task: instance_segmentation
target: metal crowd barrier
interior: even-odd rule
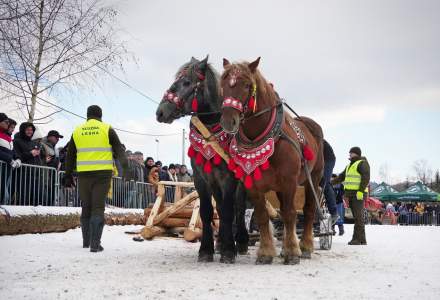
[[[0,205],[20,205],[35,206],[39,205],[50,206],[61,206],[80,207],[81,203],[78,191],[78,184],[73,188],[64,188],[64,182],[65,172],[50,167],[22,164],[21,168],[13,169],[3,161],[0,161]],[[117,207],[126,208],[144,208],[153,203],[156,197],[156,189],[154,185],[148,183],[129,181],[128,183],[119,177],[113,177],[111,187],[107,196],[107,204]],[[167,186],[167,201],[174,202],[174,190],[172,186]]]
[[[400,214],[398,218],[398,223],[401,225],[431,225],[440,226],[440,212],[436,211],[432,211],[434,212],[425,212],[421,214],[416,212],[411,212],[407,214]]]

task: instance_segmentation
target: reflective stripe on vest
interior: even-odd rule
[[[108,134],[109,134],[110,125],[94,119],[90,119],[85,123],[77,127],[73,133],[73,137],[77,150],[77,171],[82,172],[106,170],[113,170],[113,158],[112,147],[111,147]]]
[[[360,186],[361,180],[361,174],[357,171],[359,164],[364,160],[359,160],[355,162],[350,166],[349,164],[346,168],[345,175],[345,179],[343,183],[345,191],[346,190],[353,190],[358,191]],[[368,192],[368,188],[367,186],[364,192]]]

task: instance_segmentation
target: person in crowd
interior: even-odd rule
[[[105,222],[104,218],[105,200],[110,187],[113,169],[113,154],[119,160],[125,172],[128,170],[128,163],[124,152],[124,148],[120,141],[118,136],[113,128],[108,124],[102,122],[102,111],[100,107],[96,105],[88,106],[87,113],[87,121],[75,128],[69,143],[68,151],[66,161],[66,174],[65,187],[72,187],[75,185],[73,176],[73,172],[76,166],[78,174],[79,193],[82,205],[81,220],[83,243],[83,248],[90,248],[90,252],[99,252],[104,250],[101,244],[101,238]],[[125,177],[125,173],[121,175]]]
[[[57,150],[56,146],[61,138],[62,139],[63,137],[58,131],[54,130],[50,130],[47,135],[47,136],[43,138],[41,143],[44,149],[45,158],[44,156],[42,159],[48,167],[56,168],[55,169],[59,170],[60,166],[60,161],[58,149]]]
[[[179,183],[180,182],[192,182],[192,179],[189,173],[186,165],[181,165],[179,170],[178,171],[177,175]]]
[[[40,155],[44,153],[43,149],[41,149],[41,145],[36,140],[32,140],[32,138],[36,129],[32,123],[28,122],[25,122],[20,125],[19,132],[15,134],[13,143],[15,152],[17,157],[21,159],[22,163],[33,165],[43,165]]]
[[[145,166],[144,182],[149,182],[149,178],[148,180],[150,174],[149,174],[153,167],[155,167],[155,163],[153,158],[151,157],[147,157],[144,164]]]
[[[7,134],[10,136],[12,136],[15,130],[17,123],[16,121],[10,118],[7,120],[9,120],[9,124]]]
[[[47,166],[56,169],[58,172],[60,169],[60,162],[58,148],[57,150],[56,146],[59,141],[63,137],[58,131],[54,130],[50,130],[47,135],[47,136],[42,139],[41,144],[44,150],[42,153],[44,156],[40,158]],[[46,175],[48,185],[47,192],[47,196],[49,201],[48,205],[50,206],[54,205],[55,201],[55,192],[56,176],[51,172],[47,172],[47,177]]]
[[[321,186],[323,186],[324,193],[324,197],[330,214],[332,219],[330,224],[334,225],[339,218],[337,210],[335,195],[334,191],[330,182],[336,160],[336,157],[332,148],[330,144],[324,139],[324,171],[323,177],[321,182]]]
[[[337,227],[338,225],[339,236],[342,236],[344,233],[344,224],[345,210],[343,196],[344,198],[344,189],[343,184],[339,183],[332,186],[335,194],[337,210],[339,217],[336,223]],[[337,178],[337,174],[332,174],[332,180],[336,178]]]
[[[175,165],[174,164],[170,164],[168,168],[168,175],[170,179],[170,181],[177,182],[178,182],[178,179]]]
[[[392,203],[388,203],[386,206],[386,213],[388,213],[395,214],[396,212],[396,211],[393,204]]]
[[[21,161],[24,164],[39,166],[44,165],[41,157],[44,157],[44,150],[38,140],[33,139],[36,128],[31,122],[25,122],[21,124],[20,123],[19,132],[15,134],[13,143],[15,152],[17,156]],[[23,205],[45,205],[44,192],[43,194],[44,185],[41,179],[42,172],[34,167],[26,167],[24,170],[22,167],[16,177],[24,179],[20,183],[17,191],[18,195],[19,203]]]
[[[20,159],[16,159],[14,155],[13,146],[11,135],[9,132],[10,122],[6,114],[0,112],[0,161],[2,162],[0,165],[0,204],[8,204],[12,193],[12,186],[11,182],[12,178],[12,170],[21,166],[21,162]]]
[[[400,223],[403,224],[408,224],[408,209],[406,205],[405,204],[401,204],[398,210],[399,214]]]
[[[422,215],[424,212],[424,205],[423,207],[422,203],[418,202],[415,207],[415,211],[420,215]]]
[[[161,161],[157,161],[155,165],[156,165],[157,169],[158,167],[159,177],[160,181],[171,181],[168,174],[168,168],[166,166],[162,166],[162,162]]]
[[[138,181],[137,179],[136,181],[141,182],[147,182],[145,181],[146,175],[145,177],[146,170],[146,166],[145,168],[143,157],[143,153],[139,151],[137,151],[133,153],[134,162],[135,160],[137,164],[136,164],[138,171],[137,171],[141,177],[140,176]]]
[[[365,230],[364,217],[364,203],[368,195],[368,186],[370,179],[370,167],[366,158],[362,157],[362,153],[360,147],[352,147],[349,152],[349,158],[350,162],[347,166],[344,171],[339,174],[338,177],[332,180],[332,184],[340,183],[343,182],[344,186],[345,195],[348,199],[350,207],[353,213],[354,221],[355,222],[352,240],[347,244],[352,245],[367,245]]]

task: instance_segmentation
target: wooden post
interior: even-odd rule
[[[188,228],[185,229],[184,234],[184,239],[187,241],[191,242],[195,241],[199,238],[201,237],[202,232],[200,228],[196,228],[196,226],[200,218],[200,199],[197,199],[194,205],[194,207],[192,215],[189,224]]]
[[[154,220],[156,216],[159,212],[163,206],[165,198],[165,189],[164,185],[159,183],[158,186],[158,195],[156,199],[153,207],[147,220],[146,225],[147,226],[153,226]]]

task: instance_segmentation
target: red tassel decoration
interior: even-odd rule
[[[204,158],[203,156],[199,151],[196,156],[196,164],[198,165],[202,165],[204,162]]]
[[[213,159],[214,164],[216,165],[220,165],[220,164],[222,160],[221,156],[220,155],[216,153]]]
[[[255,112],[256,108],[256,102],[254,96],[250,96],[252,97],[250,98],[248,104],[248,108],[253,112]]]
[[[237,166],[235,170],[235,177],[236,179],[240,179],[244,176],[244,172],[242,168],[239,166]]]
[[[228,164],[228,168],[230,171],[234,171],[236,168],[237,167],[234,160],[231,158],[230,157]]]
[[[188,148],[188,153],[187,153],[190,158],[192,158],[196,156],[196,152],[194,148],[191,146]]]
[[[210,160],[206,160],[205,164],[204,165],[204,172],[210,174],[212,171],[212,166]]]
[[[253,188],[252,187],[253,185],[253,181],[251,176],[249,175],[247,175],[245,179],[244,184],[246,188],[247,189]]]
[[[197,112],[198,108],[198,102],[196,97],[194,97],[192,101],[192,106],[191,104],[192,110],[193,112]]]
[[[261,180],[262,179],[262,175],[261,171],[259,167],[256,167],[256,168],[253,174],[253,178],[257,181]]]
[[[267,160],[261,165],[261,169],[264,171],[268,169],[269,169],[270,165],[269,160]]]
[[[314,153],[312,149],[307,145],[304,145],[303,150],[303,154],[304,158],[308,161],[312,161],[314,158]]]

